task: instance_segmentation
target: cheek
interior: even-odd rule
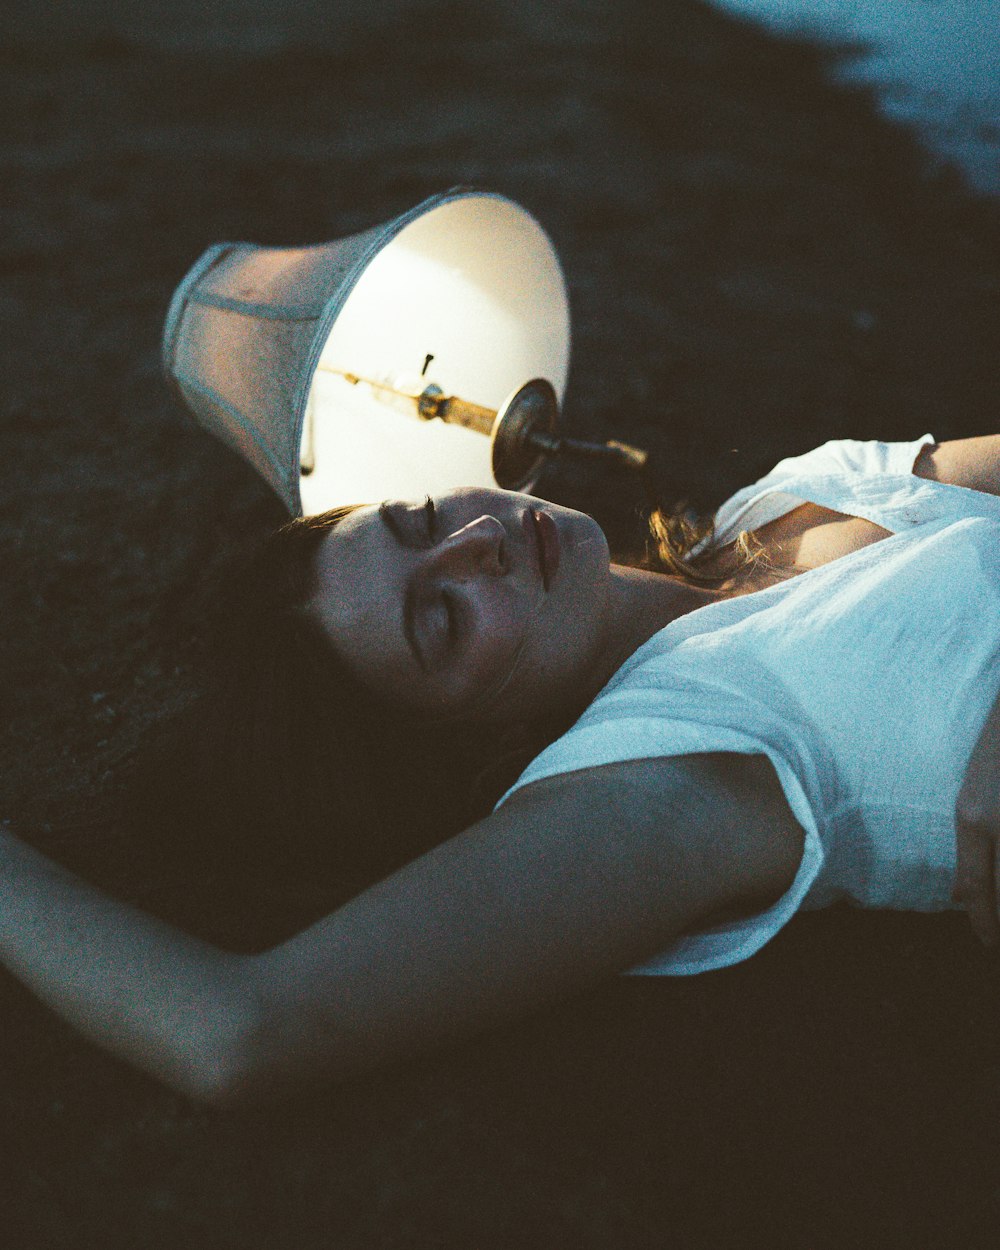
[[[467,660],[470,672],[476,679],[484,681],[496,680],[507,676],[516,662],[530,632],[530,609],[525,605],[498,599],[486,599],[474,606]]]

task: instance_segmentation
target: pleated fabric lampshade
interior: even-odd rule
[[[563,395],[569,366],[570,330],[566,287],[553,245],[532,215],[504,195],[458,188],[429,199],[383,225],[317,247],[277,248],[227,242],[210,247],[187,274],[171,301],[163,338],[164,369],[196,420],[254,465],[292,513],[315,513],[340,504],[420,496],[461,485],[500,485],[530,490],[541,462],[535,456],[516,462],[498,456],[492,417],[528,382],[542,380],[527,397],[541,403],[548,382],[553,412]],[[416,397],[435,394],[460,397],[465,406],[443,421],[423,418],[446,414],[447,404],[434,410]]]

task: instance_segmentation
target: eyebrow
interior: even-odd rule
[[[428,663],[417,641],[415,626],[416,614],[412,587],[408,582],[404,596],[403,611],[403,634],[421,670],[425,672],[429,671]],[[390,512],[388,502],[382,502],[378,508],[378,516],[394,539],[400,546],[408,548],[413,546],[400,526],[397,518]]]

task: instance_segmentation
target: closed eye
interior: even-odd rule
[[[445,663],[461,639],[463,608],[458,596],[449,589],[442,588],[436,592],[433,598],[428,600],[424,608],[425,635],[430,645],[430,652],[436,664]]]

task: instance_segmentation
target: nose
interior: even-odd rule
[[[481,574],[501,577],[507,570],[507,532],[501,521],[491,515],[484,515],[453,532],[426,552],[426,566],[429,572],[462,580]]]

